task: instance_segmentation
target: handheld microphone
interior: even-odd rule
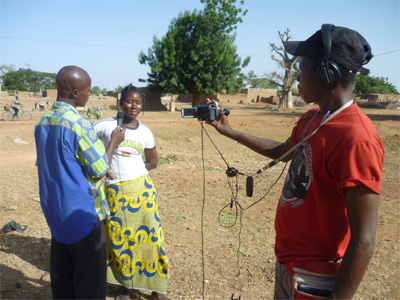
[[[118,132],[119,131],[123,130],[122,129],[122,124],[124,116],[124,112],[120,111],[118,111],[117,116],[117,125],[119,128]]]

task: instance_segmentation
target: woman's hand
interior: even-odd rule
[[[106,174],[108,175],[105,175],[113,180],[117,179],[116,178],[113,174],[111,170],[111,168],[109,168]]]
[[[111,143],[116,146],[113,148],[116,148],[119,144],[123,142],[125,137],[126,127],[122,125],[122,129],[120,132],[119,129],[121,128],[117,127],[115,128],[112,133],[111,136],[110,145]]]
[[[121,127],[123,128],[120,132],[120,127],[116,127],[113,131],[111,135],[111,139],[106,151],[107,158],[110,166],[111,166],[112,156],[117,146],[124,141],[126,129],[125,125]],[[107,172],[107,176],[113,179],[117,179],[116,178],[112,172],[110,167]]]

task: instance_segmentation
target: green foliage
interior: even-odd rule
[[[237,28],[236,24],[243,22],[241,15],[245,16],[247,13],[247,9],[242,11],[242,8],[238,8],[235,6],[236,0],[201,0],[201,3],[205,4],[204,11],[209,22],[212,28],[216,32],[227,33],[231,32]],[[244,0],[239,0],[240,4],[243,5],[244,4]]]
[[[194,99],[199,99],[200,94],[215,94],[224,90],[229,93],[237,93],[243,85],[244,76],[241,72],[241,67],[245,67],[251,59],[247,57],[241,65],[241,59],[237,54],[234,44],[235,36],[228,34],[234,29],[237,22],[241,22],[241,15],[246,14],[234,6],[235,0],[201,0],[205,5],[204,11],[197,11],[180,13],[178,18],[173,19],[165,36],[160,40],[154,37],[153,44],[146,55],[143,51],[139,54],[139,63],[148,64],[150,68],[147,81],[150,90],[162,93],[192,93]]]
[[[0,79],[2,83],[2,77],[4,77],[4,75],[11,71],[15,71],[15,66],[12,64],[8,65],[4,64],[1,64],[0,67]]]
[[[102,113],[100,110],[96,109],[88,108],[85,112],[86,117],[90,119],[93,119],[94,118],[98,120],[101,119]]]
[[[34,93],[49,89],[56,89],[55,79],[56,73],[51,73],[35,71],[29,68],[27,69],[19,68],[21,69],[15,70],[9,69],[2,77],[2,85],[5,90],[10,91],[16,90],[17,91],[29,91]]]
[[[118,85],[115,89],[116,92],[121,92],[124,87],[120,85]]]
[[[377,77],[359,74],[357,74],[354,83],[353,89],[354,93],[369,94],[397,94],[398,92],[392,83],[388,83],[388,78],[381,77]]]
[[[91,88],[90,93],[94,95],[98,95],[97,96],[101,93],[101,90],[99,86],[95,86]]]
[[[252,70],[250,71],[249,71],[247,76],[245,76],[245,79],[248,86],[250,86],[250,88],[257,88],[274,89],[278,86],[272,82],[271,83],[271,79],[267,78],[259,78]]]
[[[102,94],[105,95],[109,92],[108,91],[106,88],[103,88],[101,91]]]

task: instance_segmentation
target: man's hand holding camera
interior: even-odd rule
[[[223,108],[223,107],[218,101],[214,100],[207,99],[207,104],[218,103],[219,107],[220,107],[221,111],[225,112],[226,111],[228,113],[222,113],[218,119],[212,121],[207,119],[206,123],[212,126],[221,134],[226,136],[228,131],[231,130],[227,116],[229,115],[229,110]]]
[[[190,108],[182,108],[181,112],[182,116],[182,118],[196,118],[200,121],[211,121],[218,120],[221,116],[222,115],[226,115],[226,117],[230,113],[228,109],[221,109],[220,105],[218,101],[212,101],[208,99],[208,100],[207,104],[201,105],[197,105]]]

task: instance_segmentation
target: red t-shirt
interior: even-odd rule
[[[288,172],[277,209],[275,222],[276,238],[275,251],[278,261],[282,264],[290,264],[290,266],[301,266],[308,262],[317,261],[336,260],[342,258],[348,245],[350,237],[350,231],[347,216],[344,188],[363,184],[375,193],[380,194],[384,153],[383,144],[372,122],[361,110],[357,105],[353,104],[333,118],[319,129],[312,137],[296,150]],[[298,122],[292,133],[291,140],[293,145],[306,136],[319,126],[324,116],[319,114],[317,108],[305,113]]]

